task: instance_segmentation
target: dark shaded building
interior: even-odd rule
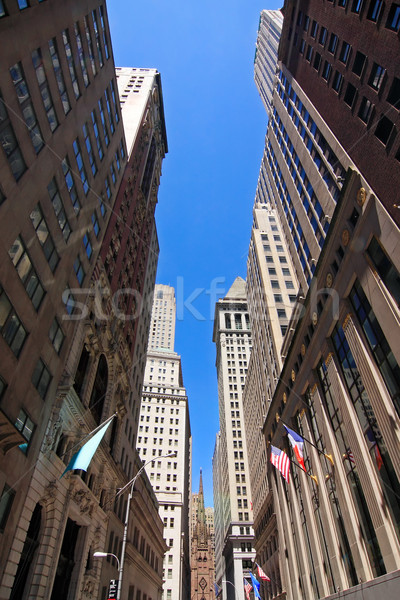
[[[349,155],[396,222],[400,222],[398,189],[400,185],[400,138],[398,134],[400,126],[400,71],[399,50],[400,4],[396,2],[384,2],[380,0],[287,0],[284,4],[285,16],[278,58],[286,67],[319,112],[324,116],[325,122]]]
[[[202,471],[200,471],[199,493],[192,495],[192,522],[191,545],[191,600],[213,600],[215,596],[214,588],[215,574],[213,532],[213,526],[207,521],[204,500],[202,476]]]

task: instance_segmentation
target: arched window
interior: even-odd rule
[[[98,425],[100,423],[103,410],[104,402],[107,390],[108,376],[108,371],[107,362],[103,353],[100,357],[98,365],[95,379],[89,404],[89,407],[96,422]]]

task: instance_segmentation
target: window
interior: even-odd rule
[[[100,161],[103,159],[104,154],[100,137],[99,132],[97,120],[95,110],[93,110],[91,114],[93,127],[94,132],[96,141],[97,149]]]
[[[394,77],[387,97],[387,101],[398,109],[400,109],[400,80],[396,77]]]
[[[6,12],[4,6],[3,0],[0,0],[0,18],[6,16]],[[0,509],[0,523],[1,521],[1,507]],[[0,530],[1,532],[1,527]]]
[[[91,255],[92,257],[93,250],[92,246],[88,232],[86,232],[83,238],[83,244],[88,258],[90,261]]]
[[[309,16],[306,15],[304,21],[303,27],[304,31],[308,31],[310,21]]]
[[[382,114],[374,133],[377,138],[385,145],[388,143],[389,138],[394,126],[393,122],[383,115]]]
[[[22,408],[15,423],[16,429],[20,432],[26,441],[18,447],[26,454],[28,449],[29,444],[33,433],[34,428],[34,424],[32,420],[28,416],[26,412]]]
[[[83,281],[85,276],[85,272],[81,261],[79,255],[75,260],[73,267],[80,286],[82,286]]]
[[[71,228],[68,221],[58,187],[58,186],[54,177],[48,186],[48,192],[60,227],[63,234],[64,239],[66,243],[67,242],[71,233]]]
[[[35,309],[38,310],[45,294],[45,292],[36,273],[21,237],[19,235],[12,245],[8,252],[11,259],[24,286],[27,293]]]
[[[45,364],[40,357],[32,374],[32,382],[34,386],[43,400],[45,397],[51,381],[51,375]]]
[[[316,52],[315,55],[313,65],[314,69],[318,71],[321,63],[321,56],[319,52]]]
[[[96,212],[94,212],[91,217],[93,228],[96,238],[98,238],[99,232],[100,232],[100,228]]]
[[[304,54],[305,48],[306,43],[304,39],[302,39],[299,47],[299,52],[302,56]]]
[[[77,137],[73,143],[73,148],[81,180],[83,188],[85,195],[87,195],[89,191],[89,185],[87,177],[86,169],[85,168],[78,138]],[[89,142],[90,144],[90,139]]]
[[[318,28],[318,24],[317,21],[313,20],[310,33],[311,37],[316,38]]]
[[[338,0],[338,6],[341,7],[345,8],[347,4],[347,0]]]
[[[26,169],[26,166],[11,124],[8,115],[3,99],[0,94],[0,143],[2,146],[14,177],[18,181]]]
[[[65,336],[56,318],[55,317],[49,330],[49,338],[56,352],[59,354],[64,340]]]
[[[294,285],[292,281],[285,281],[286,288],[289,289],[294,289]]]
[[[336,48],[337,50],[338,40],[338,36],[332,32],[329,43],[328,50],[331,54],[335,54]]]
[[[356,88],[350,83],[348,83],[345,95],[344,96],[344,101],[348,106],[352,107],[353,105],[356,93]]]
[[[393,31],[398,32],[400,27],[400,4],[394,3],[393,2],[389,11],[388,18],[386,24],[386,28],[390,29]]]
[[[114,134],[115,130],[114,120],[113,117],[112,113],[111,106],[108,89],[107,90],[106,88],[105,93],[106,106],[109,119],[111,134]]]
[[[26,126],[28,130],[36,153],[40,152],[44,145],[40,128],[37,121],[36,114],[31,99],[28,87],[23,72],[21,63],[16,63],[10,70],[11,77],[13,82]]]
[[[89,17],[85,16],[84,21],[85,33],[89,52],[89,56],[92,70],[93,77],[97,74],[96,64],[95,63],[93,45],[90,30],[88,18]]]
[[[321,27],[319,37],[319,45],[320,43],[323,47],[325,45],[327,37],[327,30],[325,27]]]
[[[49,46],[50,54],[57,83],[60,96],[65,114],[69,112],[71,108],[66,88],[63,74],[61,69],[59,57],[55,37],[49,41]]]
[[[93,28],[94,30],[98,56],[99,60],[100,67],[103,67],[104,63],[101,45],[100,36],[97,19],[96,11],[94,10],[93,9],[92,14]]]
[[[83,124],[83,132],[85,144],[87,152],[92,173],[93,176],[95,176],[97,172],[97,168],[95,160],[91,142],[89,132],[88,123]]]
[[[364,0],[353,0],[352,4],[351,11],[357,14],[358,14],[362,11],[361,10],[363,3]]]
[[[357,51],[354,60],[352,70],[354,74],[360,77],[362,73],[366,60],[366,55],[365,55],[359,51]]]
[[[271,280],[271,287],[274,289],[280,289],[279,282],[278,280]]]
[[[349,43],[343,41],[339,57],[339,59],[342,63],[347,64],[350,54],[351,47]]]
[[[371,0],[367,14],[367,19],[373,21],[373,22],[377,22],[383,4],[383,0]]]
[[[377,91],[379,90],[382,84],[385,73],[385,69],[381,66],[376,63],[374,63],[374,64],[371,71],[370,77],[368,83],[371,87]]]
[[[22,10],[28,7],[29,7],[28,1],[26,0],[18,0],[18,6],[20,10]]]
[[[336,71],[332,82],[332,87],[335,92],[339,94],[340,92],[343,81],[343,75],[338,71]]]
[[[107,147],[109,145],[110,141],[108,133],[108,131],[105,118],[104,107],[102,98],[98,99],[98,104],[100,115],[103,131],[104,139]]]
[[[71,169],[69,162],[68,157],[65,157],[61,164],[68,192],[69,192],[70,198],[76,214],[78,215],[81,207],[79,199]]]
[[[0,499],[0,532],[3,533],[5,529],[6,525],[11,509],[15,495],[15,491],[9,486],[5,483]]]
[[[322,78],[327,81],[329,81],[329,78],[332,71],[332,65],[327,61],[325,61],[324,66],[322,72]]]
[[[286,318],[286,314],[285,309],[278,308],[277,310],[278,318]]]
[[[309,44],[307,49],[306,56],[306,60],[309,62],[311,62],[313,51],[313,47],[310,45]]]
[[[37,236],[49,265],[53,273],[59,261],[59,257],[55,248],[53,240],[50,234],[39,204],[38,204],[31,213],[30,217]]]
[[[58,127],[58,121],[49,87],[43,63],[42,55],[40,47],[32,52],[32,60],[35,71],[44,108],[46,112],[47,118],[52,132]]]
[[[281,294],[274,294],[274,301],[278,303],[283,301],[282,296]]]
[[[363,97],[362,101],[361,102],[358,114],[359,117],[363,122],[368,123],[372,111],[373,105],[366,97]]]
[[[78,50],[78,56],[84,82],[85,88],[90,84],[86,66],[86,62],[83,45],[78,21],[74,25],[74,30],[76,42]]]
[[[4,339],[16,357],[18,357],[28,334],[21,323],[1,285],[0,286],[0,331]]]
[[[62,37],[69,70],[71,78],[73,90],[74,90],[75,98],[77,99],[81,96],[80,92],[78,80],[77,78],[75,66],[72,54],[69,34],[68,29],[64,29],[62,33]]]

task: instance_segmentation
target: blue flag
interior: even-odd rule
[[[61,477],[63,477],[67,471],[77,469],[86,471],[104,435],[112,420],[112,418],[107,422],[105,423],[89,441],[85,443],[79,451],[74,454],[66,468]]]
[[[253,574],[250,574],[251,580],[253,585],[254,595],[255,598],[261,598],[259,591],[260,589],[260,584],[256,578]]]
[[[214,584],[215,596],[217,599],[220,593],[221,593],[222,589],[215,581]]]

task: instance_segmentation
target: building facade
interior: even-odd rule
[[[283,16],[281,11],[273,10],[262,10],[260,17],[259,27],[256,45],[256,49],[254,63],[254,78],[266,111],[268,115],[271,108],[271,101],[275,84],[275,75],[279,43],[283,21]]]
[[[160,332],[157,327],[151,326],[149,338],[149,348],[146,359],[146,367],[142,394],[137,446],[141,459],[148,462],[154,456],[154,461],[150,462],[146,470],[159,504],[159,513],[164,525],[164,536],[168,549],[164,559],[164,579],[163,600],[185,599],[190,597],[190,513],[191,477],[191,437],[188,398],[183,383],[181,359],[171,346],[167,349],[158,347],[157,336]],[[157,284],[155,288],[152,316],[159,315],[164,323],[160,326],[167,336],[171,326],[171,340],[175,337],[175,305],[174,290],[169,286]],[[171,453],[175,454],[167,459],[161,458]]]
[[[61,6],[51,2],[1,3],[2,71],[0,76],[2,121],[2,249],[1,295],[2,309],[1,440],[6,457],[0,461],[1,523],[0,598],[106,598],[109,580],[119,577],[114,562],[93,560],[94,551],[110,551],[120,557],[126,497],[116,501],[116,493],[142,466],[135,446],[144,363],[135,359],[146,352],[150,313],[140,310],[153,291],[158,250],[154,216],[162,160],[167,150],[159,74],[151,70],[152,83],[138,101],[137,129],[127,148],[123,129],[105,3],[66,2]],[[157,501],[145,475],[137,481],[129,529],[122,591],[129,598],[142,593],[153,599],[161,598],[163,557],[166,549]],[[98,424],[115,415],[87,473],[83,471],[62,475],[71,456]],[[125,261],[118,258],[122,247]]]
[[[202,477],[202,471],[200,470],[199,492],[192,495],[192,505],[191,512],[192,516],[191,541],[191,600],[213,600],[215,596],[214,585],[215,578],[214,557],[214,527],[213,510],[211,507],[205,508]]]
[[[217,302],[215,312],[213,337],[217,353],[216,360],[217,374],[220,430],[218,448],[214,454],[213,467],[215,519],[215,541],[216,553],[221,553],[222,560],[218,559],[217,582],[224,590],[224,598],[233,599],[236,593],[240,599],[244,599],[243,577],[250,572],[255,554],[253,550],[253,528],[249,466],[246,440],[244,432],[244,420],[242,394],[250,356],[252,342],[246,294],[246,282],[238,276],[225,297]]]

